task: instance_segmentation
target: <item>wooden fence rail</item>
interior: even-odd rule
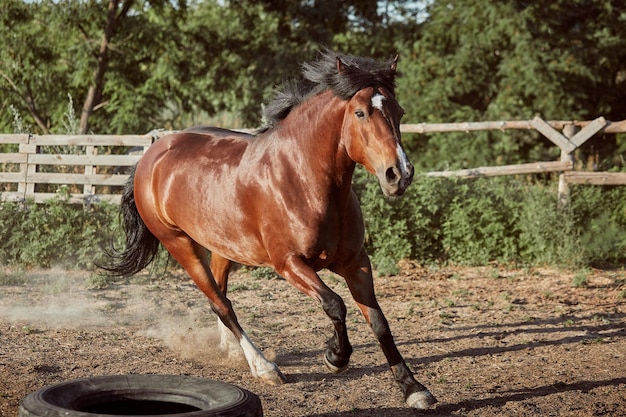
[[[144,135],[56,135],[0,134],[0,144],[14,145],[12,150],[0,154],[0,201],[22,201],[26,199],[42,202],[56,196],[55,190],[60,186],[70,187],[70,202],[85,203],[104,201],[119,202],[122,187],[128,178],[127,169],[134,165],[153,142],[170,131],[154,131]],[[574,152],[590,138],[599,132],[610,133],[626,132],[626,121],[610,122],[601,117],[591,121],[545,121],[537,117],[526,121],[508,121],[438,124],[401,124],[402,133],[422,133],[518,129],[535,130],[539,132],[561,149],[561,160],[536,162],[513,165],[482,167],[452,171],[429,172],[424,175],[468,177],[533,174],[559,171],[559,196],[561,203],[566,204],[568,199],[568,184],[626,185],[626,173],[600,172],[583,172],[574,170]],[[128,148],[135,148],[136,152],[127,155]]]

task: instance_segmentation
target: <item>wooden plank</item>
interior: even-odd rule
[[[0,144],[23,144],[28,143],[30,135],[28,134],[0,134]]]
[[[626,132],[626,120],[622,120],[624,121],[615,121],[617,122],[608,121],[608,125],[605,127],[604,132],[607,133],[622,133]]]
[[[571,184],[603,185],[626,185],[626,172],[594,172],[572,171],[563,174],[566,181]]]
[[[142,155],[82,155],[60,154],[31,154],[29,160],[29,162],[33,164],[44,165],[84,165],[107,166],[132,166],[138,162]]]
[[[35,183],[27,183],[26,178],[29,174],[36,173],[37,169],[37,165],[31,164],[30,163],[28,158],[37,152],[37,146],[29,142],[28,144],[21,144],[19,147],[21,152],[27,153],[27,160],[25,164],[22,164],[23,169],[20,170],[26,173],[25,177],[24,182],[18,184],[18,191],[22,191],[26,195],[35,192]]]
[[[15,183],[24,182],[25,177],[25,173],[21,172],[0,172],[0,182],[5,183]]]
[[[26,179],[27,184],[76,184],[83,185],[87,184],[94,185],[100,185],[119,186],[124,185],[129,177],[129,175],[120,175],[98,174],[90,175],[80,174],[58,173],[28,172]]]
[[[93,157],[97,155],[97,147],[92,145],[88,145],[90,146],[86,146],[85,152],[85,156],[89,157]],[[90,176],[96,173],[96,166],[91,164],[84,165],[84,173],[86,176]],[[91,184],[85,184],[83,187],[83,194],[88,195],[95,193],[95,186]]]
[[[487,130],[529,130],[534,129],[531,120],[523,120],[521,121],[497,121],[475,122],[453,123],[430,123],[400,124],[400,131],[403,133],[418,133],[422,134],[426,133],[463,132]],[[546,123],[553,128],[559,130],[563,130],[564,126],[572,124],[582,128],[594,122],[584,121],[547,121]],[[607,121],[607,125],[604,130],[605,133],[621,133],[626,132],[626,120],[613,122]]]
[[[26,163],[27,161],[27,155],[22,153],[0,153],[0,163],[13,163],[17,164],[22,163]]]
[[[568,153],[573,152],[576,148],[566,137],[559,132],[553,128],[539,117],[535,117],[531,122],[531,124],[534,128],[551,141],[556,145],[562,150]]]
[[[607,125],[607,121],[602,117],[598,117],[580,131],[573,136],[570,140],[576,147],[580,147],[583,144],[590,138],[600,131]]]
[[[432,133],[455,132],[463,132],[489,130],[527,129],[532,129],[529,121],[488,121],[486,122],[474,122],[452,123],[430,123],[408,124],[400,124],[400,131],[403,133]]]
[[[71,194],[68,200],[69,203],[78,204],[83,204],[87,202],[94,203],[106,201],[117,204],[121,203],[121,195],[111,194],[96,194],[92,195],[76,194]],[[59,195],[55,193],[35,193],[26,195],[26,199],[31,199],[37,203],[42,203],[53,199]],[[24,197],[19,195],[16,193],[2,193],[2,201],[23,201]],[[7,194],[6,199],[4,194]]]
[[[446,171],[428,172],[424,175],[439,177],[466,177],[470,178],[512,175],[533,174],[551,172],[567,171],[573,169],[573,164],[569,161],[550,161],[548,162],[541,162],[522,164],[491,167],[482,167],[452,171]]]
[[[8,191],[10,192],[0,192],[0,201],[7,201],[16,202],[23,201],[24,199],[24,193],[20,192],[14,192]]]
[[[44,136],[34,136],[30,142],[40,146],[85,146],[89,145],[102,146],[148,146],[152,144],[152,136],[148,135],[46,135]]]

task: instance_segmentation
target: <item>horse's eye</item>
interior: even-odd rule
[[[357,118],[362,119],[365,117],[365,112],[361,110],[357,110],[356,112],[355,110],[355,114]]]

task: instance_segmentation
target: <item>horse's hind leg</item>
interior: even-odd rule
[[[173,257],[180,263],[197,285],[209,299],[210,306],[225,326],[232,332],[239,342],[249,365],[252,374],[267,383],[274,385],[285,383],[285,378],[275,364],[267,360],[262,353],[252,342],[239,324],[230,302],[219,287],[209,267],[206,257],[205,250],[186,235],[180,233],[174,236],[165,238],[161,236],[160,240]]]
[[[423,385],[416,381],[397,348],[392,335],[387,321],[376,299],[374,290],[370,260],[363,249],[357,263],[334,269],[338,273],[344,277],[353,297],[375,335],[390,366],[395,378],[403,393],[406,402],[409,406],[420,409],[426,409],[437,401],[433,395]]]
[[[225,297],[227,294],[228,278],[232,263],[229,259],[225,258],[218,254],[214,253],[211,254],[210,269],[219,288]],[[235,357],[242,354],[238,340],[230,330],[222,321],[218,316],[217,324],[220,336],[220,349],[228,354],[229,357]]]

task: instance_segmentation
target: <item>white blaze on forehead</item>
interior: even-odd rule
[[[383,111],[383,101],[386,97],[379,93],[378,93],[373,96],[371,100],[372,102],[372,106],[377,109],[381,111]]]

